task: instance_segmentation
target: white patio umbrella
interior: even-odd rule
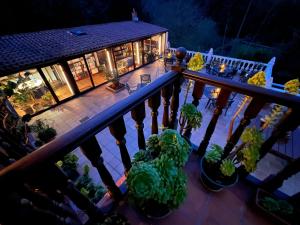
[[[266,69],[265,68],[266,80],[266,88],[271,88],[272,86],[273,79],[272,74],[272,70],[275,63],[276,57],[273,57],[268,63]]]
[[[211,61],[213,56],[213,48],[210,48],[210,49],[207,56],[206,64],[210,64]]]

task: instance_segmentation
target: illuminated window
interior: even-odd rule
[[[70,84],[69,84],[65,74],[62,69],[60,65],[57,64],[46,67],[42,68],[43,73],[44,73],[46,78],[50,84],[55,93],[59,100],[63,100],[75,94],[72,91]]]
[[[52,95],[46,86],[43,80],[40,75],[36,69],[32,69],[24,71],[18,73],[0,78],[0,84],[1,88],[5,88],[13,84],[14,88],[13,89],[13,93],[9,100],[14,107],[17,113],[21,116],[28,114],[33,114],[47,108],[56,103]]]
[[[142,65],[142,43],[139,41],[133,43],[134,55],[134,60],[136,68]]]
[[[72,73],[77,85],[79,90],[82,91],[84,91],[92,87],[93,87],[89,74],[84,61],[83,57],[82,57],[68,61],[68,63]]]
[[[113,52],[117,68],[118,74],[121,75],[128,72],[133,70],[134,69],[133,58],[132,45],[131,43],[127,43],[113,48]]]

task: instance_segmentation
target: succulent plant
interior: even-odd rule
[[[134,155],[132,163],[134,164],[140,162],[149,162],[147,161],[151,160],[151,155],[149,151],[144,150],[140,150],[136,153],[134,154],[136,155]]]
[[[215,163],[222,159],[221,158],[223,151],[222,147],[216,144],[212,144],[210,145],[210,149],[207,153],[206,151],[205,157],[204,155],[206,161],[209,163]]]
[[[184,104],[181,109],[181,115],[184,121],[186,121],[186,124],[181,124],[181,126],[184,126],[192,128],[200,128],[202,120],[202,115],[200,111],[198,111],[196,106],[192,104]]]
[[[152,134],[148,139],[146,143],[147,149],[148,150],[152,153],[150,154],[158,155],[160,151],[159,138],[160,137],[156,134]]]
[[[228,176],[229,177],[233,175],[235,171],[235,166],[232,160],[228,159],[224,159],[223,161],[222,159],[222,162],[220,166],[220,170],[221,172],[224,176]]]
[[[291,80],[285,83],[284,86],[284,90],[291,94],[297,94],[299,93],[299,89],[300,85],[299,79],[294,79],[292,80]]]
[[[127,181],[129,192],[134,198],[138,200],[141,205],[145,200],[152,199],[153,199],[155,195],[159,190],[160,182],[160,178],[158,173],[156,169],[152,164],[148,163],[141,162],[141,163],[134,164],[130,170],[127,177]]]
[[[182,167],[186,163],[188,159],[189,151],[190,147],[186,140],[180,136],[180,135],[177,131],[169,129],[166,129],[160,136],[160,140],[159,144],[161,148],[161,154],[163,154],[172,159],[177,167]]]
[[[247,83],[253,85],[259,86],[261,87],[265,87],[266,83],[265,73],[264,71],[260,71],[255,74],[255,75],[248,79]]]

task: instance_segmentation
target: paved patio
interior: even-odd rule
[[[48,123],[57,130],[58,135],[62,134],[82,123],[115,103],[129,96],[127,89],[117,93],[113,93],[107,90],[104,85],[85,94],[41,114],[33,119],[46,119]],[[102,156],[108,169],[111,173],[116,182],[123,174],[124,169],[122,164],[118,147],[115,143],[115,139],[110,134],[107,127],[96,136],[102,148],[103,152]],[[220,117],[214,133],[211,139],[210,143],[217,143],[222,146],[226,143],[229,121],[235,110],[242,96],[238,95],[226,115],[222,114]],[[140,81],[139,74],[150,73],[153,81],[164,73],[163,62],[159,60],[151,64],[141,68],[122,77],[121,82],[126,82],[132,86],[136,86]],[[269,153],[259,164],[258,168],[254,175],[260,179],[264,179],[269,175],[278,171],[286,165],[286,161],[279,158]],[[198,145],[204,136],[207,126],[211,118],[213,109],[204,108],[207,102],[207,97],[203,96],[198,107],[203,116],[203,120],[201,128],[192,133],[191,141]],[[126,124],[127,133],[125,137],[127,141],[127,147],[131,157],[138,151],[137,136],[135,124],[129,112],[124,117]],[[289,194],[293,194],[300,189],[300,172],[294,178],[285,183],[281,190]],[[146,139],[151,133],[151,112],[146,102],[146,115],[144,131]],[[81,172],[83,167],[86,163],[91,167],[90,163],[82,154],[79,148],[74,151],[79,156],[79,169]],[[96,183],[101,182],[96,169],[92,168],[90,174]],[[183,103],[184,96],[186,90],[183,86],[179,104]],[[159,111],[158,121],[162,121],[162,106]],[[191,92],[187,98],[187,102],[192,102]],[[258,123],[259,117],[253,122]]]

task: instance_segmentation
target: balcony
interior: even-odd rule
[[[227,79],[210,76],[204,73],[184,70],[181,63],[183,56],[179,55],[177,66],[173,66],[173,70],[160,76],[155,81],[67,132],[46,145],[15,162],[0,171],[2,191],[9,200],[13,193],[17,195],[16,199],[28,198],[33,202],[37,201],[32,195],[28,197],[22,187],[26,184],[48,194],[48,200],[53,199],[54,191],[58,190],[80,209],[85,212],[90,219],[99,220],[103,217],[103,212],[107,207],[101,210],[78,191],[65,175],[53,164],[70,152],[79,147],[81,151],[91,163],[101,179],[110,193],[98,204],[100,208],[107,205],[111,196],[113,203],[112,209],[125,214],[132,224],[150,223],[163,224],[266,224],[271,223],[256,210],[249,206],[257,187],[262,184],[266,189],[273,191],[280,187],[283,181],[299,170],[297,162],[298,158],[293,160],[275,177],[266,181],[260,181],[252,176],[243,179],[235,186],[218,193],[207,192],[201,185],[199,181],[199,155],[203,155],[209,143],[218,143],[231,151],[237,143],[243,130],[252,121],[257,122],[256,118],[266,103],[277,103],[289,107],[290,111],[280,122],[265,141],[261,150],[261,157],[266,156],[278,139],[288,131],[295,130],[299,124],[299,97],[257,87],[251,86]],[[180,81],[182,77],[194,81],[192,93],[187,97],[187,102],[191,102],[203,110],[203,122],[201,130],[193,133],[190,141],[197,146],[185,169],[188,175],[188,196],[183,205],[169,217],[158,222],[149,221],[137,214],[126,202],[125,175],[116,183],[111,174],[113,171],[107,169],[106,155],[102,154],[103,145],[98,133],[107,132],[101,137],[106,139],[107,144],[112,140],[116,141],[120,150],[120,155],[125,171],[129,170],[131,166],[131,155],[139,149],[144,149],[145,138],[151,134],[160,132],[158,120],[161,120],[164,128],[177,128],[178,109],[185,97],[185,87],[180,88]],[[240,95],[247,95],[252,97],[251,103],[245,111],[240,123],[236,128],[228,141],[224,129],[226,122],[223,110],[231,92],[236,92]],[[209,85],[221,88],[214,110],[205,108],[206,101],[201,100],[205,89]],[[67,215],[63,213],[51,213],[53,208],[47,207],[51,209],[47,213],[36,208],[30,208],[37,215],[46,215],[54,221],[61,220],[54,215]],[[133,130],[132,124],[129,117],[132,117],[137,129],[134,134],[126,135],[126,130]],[[10,137],[4,137],[9,144],[15,144],[9,142]],[[228,111],[227,118],[234,112]],[[82,216],[84,224],[87,217]],[[45,206],[53,204],[48,201]],[[145,106],[148,102],[149,108]],[[158,111],[162,112],[157,116]],[[297,195],[292,198],[296,199]]]

